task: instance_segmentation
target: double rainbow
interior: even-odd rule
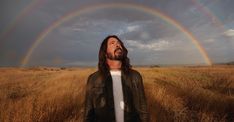
[[[27,52],[25,56],[21,62],[21,66],[26,66],[30,59],[34,51],[37,47],[43,40],[47,35],[62,24],[69,20],[82,14],[103,9],[118,8],[125,9],[129,9],[141,11],[152,15],[160,18],[169,24],[172,25],[179,30],[188,37],[188,39],[192,41],[192,42],[195,46],[203,58],[206,64],[208,65],[212,65],[212,63],[207,53],[204,48],[203,48],[199,42],[191,32],[189,31],[178,22],[174,19],[168,16],[160,11],[156,9],[136,4],[117,3],[114,4],[102,4],[90,6],[79,9],[72,11],[67,14],[64,15],[55,21],[49,26],[41,32]]]

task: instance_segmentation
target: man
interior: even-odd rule
[[[84,121],[87,122],[148,122],[149,120],[145,95],[142,79],[140,73],[132,69],[130,63],[129,59],[127,56],[128,52],[123,43],[116,35],[112,35],[105,38],[101,45],[99,52],[98,71],[92,74],[88,77],[86,88],[84,116]]]

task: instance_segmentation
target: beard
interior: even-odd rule
[[[114,52],[114,54],[108,53],[107,54],[107,58],[111,60],[122,60],[123,58],[123,52],[121,48],[117,48]]]

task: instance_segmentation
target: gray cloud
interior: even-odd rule
[[[116,34],[122,39],[129,51],[129,56],[133,64],[195,64],[204,63],[204,60],[198,50],[188,37],[171,23],[167,22],[161,18],[152,15],[139,10],[116,8],[110,8],[108,9],[101,9],[94,11],[90,11],[74,17],[58,26],[48,34],[34,51],[29,62],[28,66],[42,65],[51,66],[93,65],[97,63],[97,57],[100,44],[107,35]],[[100,0],[96,1],[88,0],[73,0],[69,1],[59,0],[50,0],[41,3],[18,22],[15,27],[4,39],[0,40],[1,47],[0,50],[0,66],[19,66],[20,62],[39,35],[59,18],[72,11],[92,5],[106,3],[125,2],[129,4],[140,4],[152,8],[158,9],[180,23],[185,29],[189,31],[195,36],[214,62],[224,62],[233,61],[234,33],[234,16],[233,1],[228,0],[218,1],[198,1],[208,9],[219,19],[225,28],[222,28],[213,21],[214,20],[201,10],[193,2],[185,0],[171,0],[167,1],[163,0],[135,1],[128,1]],[[17,1],[10,1],[2,0],[0,6],[0,34],[2,34],[9,25],[22,10],[29,5],[31,1]]]

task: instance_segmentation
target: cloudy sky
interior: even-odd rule
[[[98,53],[100,44],[107,35],[117,35],[124,43],[129,52],[128,55],[132,65],[156,65],[179,64],[192,64],[196,65],[205,64],[209,64],[206,59],[208,59],[213,63],[218,63],[234,61],[234,0],[1,0],[0,7],[0,66],[92,66],[96,66],[98,61]],[[198,46],[191,40],[191,34],[197,42]]]

